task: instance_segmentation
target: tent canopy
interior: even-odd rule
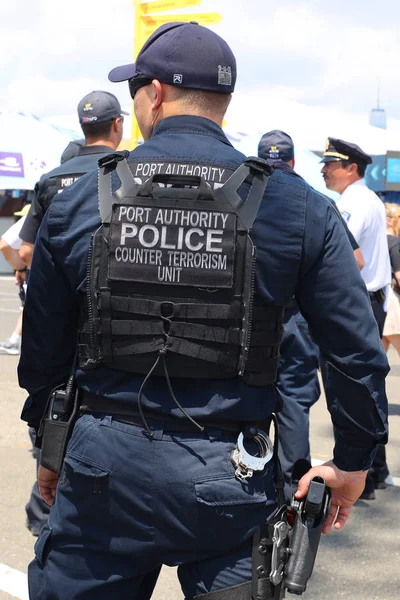
[[[39,119],[32,114],[0,112],[0,189],[23,189],[32,190],[42,174],[47,172],[59,165],[61,155],[64,149],[71,140],[80,137],[76,132],[52,125]]]

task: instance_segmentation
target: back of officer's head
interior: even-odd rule
[[[294,144],[292,138],[286,133],[280,130],[273,130],[264,134],[261,138],[258,147],[258,156],[263,159],[273,163],[279,161],[285,162],[293,168],[295,163],[294,148]]]
[[[79,121],[85,137],[86,145],[89,145],[101,142],[108,142],[117,147],[122,138],[123,130],[123,115],[128,114],[123,111],[117,98],[112,94],[106,91],[96,90],[84,96],[80,101],[77,108]]]
[[[135,112],[144,140],[149,139],[155,126],[162,118],[180,114],[187,114],[207,117],[220,125],[229,104],[236,80],[236,60],[227,43],[219,36],[210,30],[195,23],[173,22],[162,26],[151,35],[139,53],[136,63],[117,67],[110,72],[109,79],[114,82],[128,81],[131,95],[134,100]]]

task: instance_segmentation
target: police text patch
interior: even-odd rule
[[[57,179],[57,193],[61,193],[64,189],[68,187],[77,181],[82,175],[83,174],[65,174],[67,175],[58,176]]]
[[[229,212],[162,207],[158,206],[115,205],[110,226],[110,240],[109,279],[152,283],[174,284],[214,288],[227,288],[232,286],[234,264],[236,231],[236,215]]]

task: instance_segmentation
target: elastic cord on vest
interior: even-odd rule
[[[185,416],[189,420],[202,432],[205,428],[198,423],[186,412],[177,399],[174,393],[170,379],[165,359],[165,357],[167,350],[164,348],[159,351],[159,354],[155,362],[145,378],[139,390],[138,397],[138,409],[144,426],[149,437],[153,437],[153,433],[150,428],[145,417],[142,405],[142,396],[145,385],[158,365],[160,359],[162,359],[164,372],[170,394],[175,403]]]
[[[274,451],[273,455],[274,467],[274,484],[277,495],[278,502],[278,506],[281,507],[285,504],[284,485],[285,485],[280,461],[278,453],[279,437],[279,426],[277,417],[275,413],[271,414],[271,419],[274,425]]]

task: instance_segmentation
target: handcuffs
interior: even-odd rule
[[[239,435],[231,459],[233,464],[236,468],[235,473],[235,477],[240,481],[244,482],[252,477],[255,471],[260,472],[264,470],[266,464],[271,460],[274,451],[274,447],[270,438],[265,432],[257,429],[255,433],[251,435],[250,439],[255,441],[259,448],[259,456],[255,456],[248,453],[244,447],[245,437],[242,431]]]

